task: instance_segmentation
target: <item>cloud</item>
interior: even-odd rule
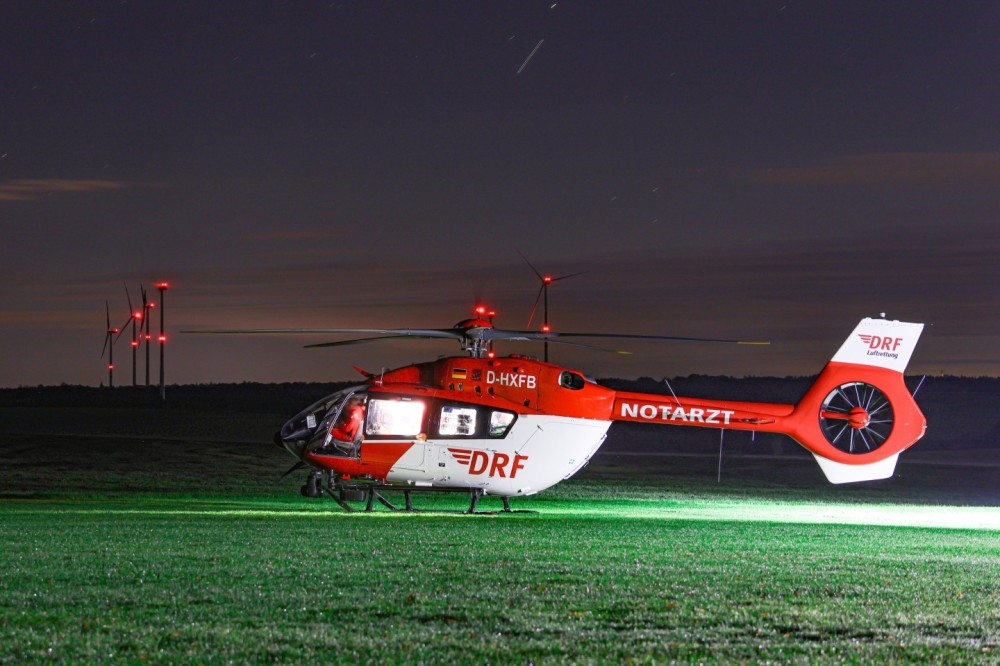
[[[17,179],[0,183],[0,201],[34,201],[53,194],[72,193],[85,193],[98,191],[119,190],[130,186],[128,182],[122,181],[91,179]]]
[[[899,185],[937,186],[1000,187],[1000,153],[988,153],[904,153],[857,155],[839,157],[820,164],[813,165],[756,170],[750,173],[750,179],[756,183],[769,184],[818,186]]]

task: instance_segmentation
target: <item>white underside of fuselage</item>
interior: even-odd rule
[[[521,415],[503,439],[428,439],[425,443],[417,442],[393,466],[385,479],[389,482],[439,487],[478,488],[489,494],[505,496],[520,496],[534,494],[572,476],[586,464],[605,440],[610,421],[542,415]]]

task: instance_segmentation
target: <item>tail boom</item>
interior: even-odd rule
[[[924,325],[880,319],[863,319],[827,365],[797,405],[725,401],[625,392],[616,392],[612,417],[616,420],[780,433],[788,435],[814,455],[829,481],[839,483],[887,478],[892,475],[898,455],[921,438],[926,430],[926,420],[905,385],[903,373]]]

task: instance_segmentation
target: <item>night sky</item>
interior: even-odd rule
[[[476,298],[495,306],[500,327],[525,328],[539,282],[518,252],[554,276],[586,271],[551,287],[553,329],[763,339],[770,347],[628,343],[631,357],[553,347],[552,358],[598,377],[815,374],[863,315],[931,323],[909,367],[912,374],[1000,375],[1000,4],[993,2],[559,2],[0,2],[0,222],[3,232],[0,268],[0,386],[70,383],[96,385],[108,378],[101,356],[107,299],[117,326],[128,320],[125,290],[167,279],[167,383],[349,380],[352,364],[373,370],[458,352],[455,342],[414,342],[304,351],[325,336],[190,336],[180,329],[266,327],[446,327],[470,315]],[[116,384],[132,383],[128,333],[115,346]],[[500,351],[540,354],[540,348],[521,344]]]

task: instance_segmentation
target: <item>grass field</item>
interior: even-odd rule
[[[0,516],[0,663],[47,662],[81,663],[200,662],[460,663],[865,662],[997,663],[1000,659],[1000,516],[995,469],[932,465],[901,466],[899,478],[866,486],[832,487],[821,481],[810,460],[727,460],[722,483],[716,483],[714,458],[600,456],[579,477],[513,506],[538,512],[477,516],[446,514],[345,514],[330,500],[308,500],[295,494],[301,478],[276,479],[292,460],[272,446],[210,441],[9,435],[0,437],[5,464]],[[459,510],[468,501],[460,495],[419,499],[420,505]],[[483,508],[499,508],[499,501],[486,498]]]

